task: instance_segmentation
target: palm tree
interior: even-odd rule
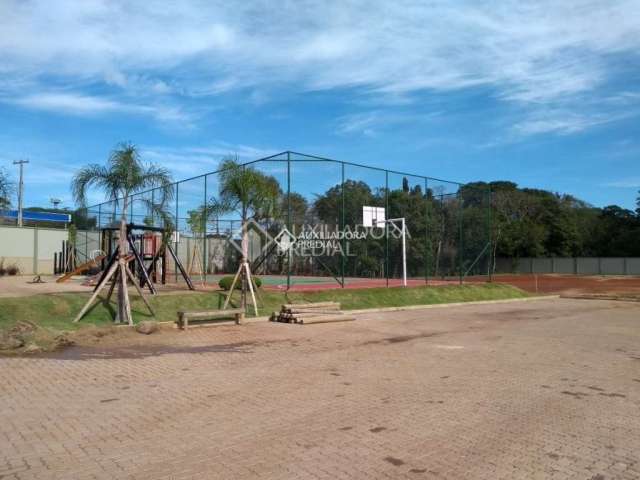
[[[11,204],[10,197],[14,190],[14,185],[9,176],[8,172],[4,169],[0,169],[0,209],[4,209],[8,208]]]
[[[226,213],[237,211],[241,212],[242,226],[242,235],[241,248],[242,254],[241,265],[248,261],[249,256],[248,252],[249,238],[248,231],[246,227],[248,219],[261,220],[267,220],[275,217],[279,206],[280,186],[274,177],[266,175],[252,167],[240,164],[237,157],[226,157],[221,164],[219,174],[219,199],[212,199],[208,214],[217,217]],[[241,302],[242,308],[246,308],[247,279],[243,274]],[[229,298],[233,291],[233,287],[229,294]]]
[[[153,164],[147,165],[143,163],[136,147],[130,143],[122,143],[111,153],[106,166],[95,164],[88,165],[80,169],[74,176],[71,186],[74,199],[82,206],[86,206],[86,196],[90,188],[98,188],[104,191],[108,200],[113,201],[117,207],[122,201],[120,221],[118,263],[114,262],[112,270],[103,280],[103,285],[99,285],[91,299],[79,314],[75,321],[82,317],[103,286],[119,267],[118,298],[118,308],[117,321],[132,323],[126,280],[128,276],[142,294],[126,263],[128,250],[127,233],[127,217],[132,195],[139,192],[155,188],[157,203],[144,199],[135,200],[144,202],[148,209],[166,219],[164,212],[164,203],[172,198],[174,190],[170,174],[165,168]],[[114,283],[118,275],[113,279]]]

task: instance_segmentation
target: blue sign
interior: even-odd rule
[[[71,223],[71,214],[65,214],[45,212],[37,212],[25,210],[22,212],[23,216],[23,221],[51,222],[60,223]],[[18,220],[18,210],[5,210],[0,212],[1,217]]]

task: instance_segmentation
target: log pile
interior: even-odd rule
[[[340,310],[340,303],[334,302],[318,302],[316,303],[283,304],[280,312],[273,312],[270,320],[275,322],[305,324],[323,323],[347,321],[353,321],[356,317],[349,316]]]

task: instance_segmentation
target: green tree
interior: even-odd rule
[[[192,233],[202,235],[205,231],[205,218],[204,220],[205,212],[205,207],[202,206],[198,208],[187,212],[188,217],[186,221],[187,224]]]
[[[119,254],[118,263],[122,266],[126,265],[126,258],[129,249],[127,243],[127,215],[132,195],[149,189],[156,188],[157,203],[152,203],[149,199],[136,199],[146,204],[149,210],[164,216],[164,202],[173,196],[173,187],[171,177],[168,171],[164,168],[154,164],[147,165],[143,163],[136,147],[129,143],[123,143],[112,151],[106,165],[90,164],[80,169],[75,175],[72,181],[71,188],[75,201],[84,208],[88,191],[92,188],[97,188],[102,190],[109,201],[113,201],[117,205],[122,204],[119,235]],[[125,277],[118,284],[118,321],[132,323]]]
[[[308,221],[309,207],[308,202],[304,196],[295,192],[291,192],[288,199],[286,195],[282,195],[280,205],[280,217],[287,218],[290,209],[291,215],[291,224],[298,230]]]
[[[345,225],[354,226],[361,223],[362,207],[366,205],[377,205],[376,198],[371,189],[364,181],[346,180],[344,184],[344,213]],[[341,217],[343,197],[343,188],[342,184],[338,184],[326,191],[324,194],[317,197],[314,203],[314,209],[320,220],[329,225],[341,225]]]
[[[8,173],[4,168],[0,168],[0,209],[5,209],[10,207],[11,203],[10,198],[15,188],[14,183],[12,182]]]
[[[218,197],[211,200],[210,214],[217,215],[239,211],[243,225],[250,219],[257,221],[268,221],[276,216],[279,210],[279,199],[281,190],[277,181],[274,177],[266,175],[251,166],[247,166],[240,164],[237,157],[228,157],[223,160],[218,173],[219,187]],[[241,262],[249,261],[249,237],[247,229],[243,228],[242,232],[241,247],[242,255]],[[243,275],[241,302],[242,307],[246,309],[246,300],[247,282]]]
[[[243,226],[250,219],[261,221],[272,219],[277,215],[279,207],[280,188],[276,179],[263,173],[252,167],[241,165],[236,157],[228,157],[222,161],[218,175],[219,183],[219,194],[217,198],[211,199],[210,215],[220,215],[239,211]],[[246,231],[242,239],[242,254],[246,260],[248,257],[248,236]]]

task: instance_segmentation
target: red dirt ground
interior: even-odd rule
[[[640,277],[634,276],[587,276],[542,274],[540,275],[497,275],[493,277],[493,281],[512,285],[532,293],[563,294],[608,294],[625,293],[640,294]],[[473,281],[481,280],[482,276],[467,279]]]
[[[497,275],[493,276],[493,282],[512,285],[531,293],[548,294],[608,294],[623,293],[640,294],[640,277],[634,276],[586,276],[542,274],[540,275]],[[383,287],[387,286],[385,279],[349,279],[346,283],[345,288],[353,289]],[[325,284],[306,284],[292,285],[291,291],[314,291],[341,288],[332,280]],[[428,286],[459,285],[458,279],[444,280],[429,279]],[[464,284],[479,284],[488,282],[488,277],[484,276],[468,277],[464,280]],[[425,285],[424,279],[408,279],[408,286],[421,286]],[[401,279],[389,279],[389,286],[397,287],[401,286]],[[268,288],[280,290],[286,287],[273,286]]]

